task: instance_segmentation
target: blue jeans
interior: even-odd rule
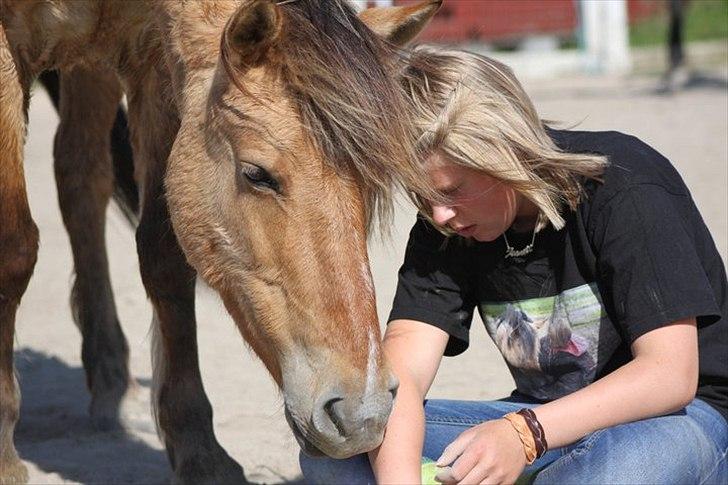
[[[717,411],[701,400],[695,399],[684,409],[673,414],[616,426],[597,431],[571,445],[551,450],[525,469],[519,481],[532,482],[537,484],[568,483],[625,483],[728,484],[728,423]],[[473,401],[429,400],[425,402],[426,431],[423,456],[436,460],[447,445],[468,428],[488,420],[497,419],[508,413],[524,407],[535,407],[535,403],[515,398],[487,402]],[[374,484],[375,480],[367,456],[361,454],[345,460],[325,458],[311,458],[302,454],[300,458],[301,467],[307,483],[326,484]]]

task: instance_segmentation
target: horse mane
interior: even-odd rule
[[[410,105],[394,73],[402,61],[397,51],[378,37],[360,21],[350,6],[342,0],[296,0],[279,3],[284,16],[284,26],[280,37],[281,73],[284,84],[316,146],[336,171],[345,177],[354,177],[364,194],[369,225],[377,215],[383,227],[392,212],[394,189],[398,186],[417,187],[426,184],[422,165],[418,160]],[[223,65],[234,84],[244,90],[233,66]],[[223,41],[222,64],[228,60]]]

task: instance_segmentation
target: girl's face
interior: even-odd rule
[[[436,189],[445,196],[448,202],[441,204],[431,202],[432,218],[436,224],[448,227],[462,236],[484,242],[496,240],[510,227],[519,215],[525,215],[534,206],[519,193],[504,183],[479,171],[449,162],[442,154],[436,153],[427,160],[428,172]]]

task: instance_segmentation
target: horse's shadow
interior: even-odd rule
[[[676,92],[694,90],[712,90],[725,91],[728,87],[728,80],[723,76],[707,72],[696,71],[691,73],[681,86],[673,88],[665,85],[658,86],[653,94],[662,95],[670,95]]]
[[[631,86],[629,82],[606,86],[600,84],[572,87],[565,89],[561,86],[541,88],[535,87],[529,91],[533,97],[540,101],[556,101],[566,99],[624,99],[642,97],[658,97],[669,96],[677,93],[691,91],[725,91],[728,86],[728,78],[722,73],[697,70],[690,73],[685,81],[680,86],[672,88],[665,85],[664,79],[654,78],[655,83],[646,84],[642,82]]]
[[[88,412],[90,396],[85,384],[85,373],[81,367],[72,367],[55,357],[26,348],[15,351],[15,364],[22,395],[20,419],[15,432],[16,447],[22,459],[33,464],[43,472],[57,475],[65,481],[88,483],[132,483],[157,484],[170,483],[172,476],[165,451],[151,446],[139,437],[123,431],[109,432],[99,431],[93,428]],[[128,423],[135,433],[148,437],[153,436],[154,430],[147,403],[136,402],[134,406],[138,414],[136,419],[132,418]],[[290,485],[300,485],[304,483],[300,477],[289,481],[275,480]],[[150,387],[149,379],[136,379],[140,387]]]
[[[85,375],[82,368],[70,366],[55,357],[23,347],[15,352],[15,362],[22,395],[20,419],[16,428],[15,439],[17,450],[22,459],[33,464],[46,473],[59,475],[63,480],[86,483],[169,483],[171,474],[166,455],[162,450],[153,448],[140,438],[123,431],[105,432],[94,430],[88,414],[90,397],[85,385]],[[141,429],[149,435],[153,429]]]

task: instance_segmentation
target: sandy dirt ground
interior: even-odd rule
[[[110,208],[107,233],[112,278],[119,315],[131,349],[131,368],[138,385],[124,408],[130,426],[127,434],[96,433],[87,416],[88,399],[80,357],[81,339],[69,312],[68,298],[72,277],[71,253],[58,208],[52,168],[51,145],[57,119],[45,93],[39,91],[33,96],[25,164],[33,214],[41,232],[41,248],[33,279],[18,311],[15,361],[23,396],[21,415],[16,434],[17,449],[29,468],[32,483],[166,483],[170,478],[169,467],[149,414],[151,311],[140,280],[132,231],[115,208]],[[728,76],[724,68],[710,74],[683,91],[672,95],[655,94],[655,78],[579,78],[566,81],[534,81],[525,83],[543,117],[588,129],[615,129],[637,135],[671,159],[686,180],[725,260],[728,253],[727,195],[728,177]],[[300,480],[297,445],[283,418],[281,398],[263,366],[248,350],[215,293],[198,284],[198,328],[203,379],[213,407],[216,434],[224,447],[244,466],[250,481],[273,483]],[[470,399],[500,398],[511,391],[512,380],[479,321],[475,321],[471,348],[457,359],[446,359],[430,396]],[[373,240],[371,252],[380,319],[385,320],[395,288],[396,274],[413,217],[413,210],[403,203],[396,215],[392,239],[385,243]]]

